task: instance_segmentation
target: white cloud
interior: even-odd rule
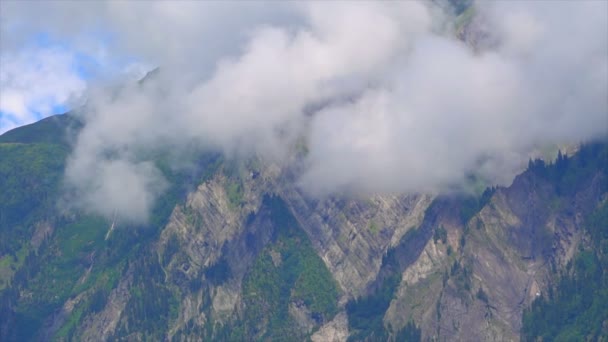
[[[0,132],[7,130],[12,125],[23,125],[52,114],[58,114],[52,112],[53,107],[62,104],[67,104],[73,99],[81,95],[85,88],[85,82],[77,73],[75,69],[75,56],[69,52],[54,48],[30,48],[14,53],[1,51],[0,56],[0,112],[2,112],[4,122],[0,122]]]
[[[167,145],[177,150],[194,142],[239,156],[256,154],[282,161],[298,138],[305,136],[310,148],[299,183],[313,194],[364,192],[442,191],[462,187],[471,171],[495,183],[508,183],[532,150],[541,145],[574,142],[606,136],[608,129],[608,30],[608,2],[527,1],[479,2],[479,13],[486,18],[478,33],[494,43],[477,52],[445,31],[447,19],[429,2],[395,2],[230,3],[220,2],[120,2],[96,3],[93,9],[78,3],[44,3],[51,15],[35,25],[93,55],[99,51],[162,66],[157,83],[123,87],[120,93],[92,90],[83,129],[68,166],[67,181],[89,191],[85,204],[107,215],[107,202],[133,207],[132,219],[142,219],[151,201],[162,189],[160,178],[149,166],[142,167],[137,153]],[[28,5],[10,7],[10,23],[3,27],[19,27],[30,14]],[[142,202],[119,193],[125,179],[131,179]],[[92,185],[82,180],[81,174],[106,174]],[[100,30],[108,36],[101,51],[95,33]],[[62,20],[76,12],[81,16],[75,22]]]

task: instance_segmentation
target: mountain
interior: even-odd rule
[[[559,155],[555,162],[531,160],[528,168],[507,187],[488,188],[480,197],[465,195],[436,196],[427,194],[379,195],[366,198],[339,197],[310,199],[294,183],[294,170],[255,158],[239,163],[211,153],[193,153],[194,168],[175,171],[161,155],[155,162],[171,185],[156,203],[148,224],[117,223],[68,206],[63,174],[73,139],[82,125],[69,113],[12,130],[0,137],[0,341],[143,340],[289,341],[536,340],[605,340],[608,335],[608,146],[603,142],[585,144],[572,156]]]

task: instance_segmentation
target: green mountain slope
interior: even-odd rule
[[[35,123],[16,128],[5,133],[0,136],[0,143],[6,143],[10,142],[19,143],[41,143],[67,145],[74,137],[82,126],[82,123],[70,113],[56,115],[43,119]]]
[[[0,296],[2,300],[0,329],[0,340],[35,340],[62,339],[70,337],[79,323],[88,313],[95,312],[106,303],[110,291],[115,287],[129,260],[146,257],[145,249],[157,235],[161,225],[165,223],[177,202],[183,199],[191,181],[213,171],[219,157],[206,155],[197,157],[197,169],[180,172],[172,170],[161,157],[156,160],[159,167],[170,182],[169,188],[157,202],[149,224],[145,226],[130,226],[114,232],[109,240],[105,238],[111,223],[104,219],[68,209],[62,202],[65,161],[70,151],[68,142],[80,126],[76,120],[67,115],[59,115],[8,132],[0,137],[0,251]],[[147,267],[143,267],[141,277],[146,278]],[[74,306],[66,312],[66,301]]]
[[[160,169],[170,186],[154,205],[149,224],[121,224],[107,236],[111,221],[66,206],[62,179],[67,156],[81,123],[65,114],[10,131],[0,137],[0,341],[216,340],[221,341],[347,341],[488,340],[600,338],[606,335],[606,213],[608,193],[608,144],[585,144],[575,156],[559,156],[556,162],[531,161],[527,171],[518,176],[511,186],[488,189],[480,198],[465,196],[433,197],[429,195],[376,196],[362,199],[345,198],[309,199],[293,185],[294,171],[255,159],[244,162],[225,161],[219,154],[188,152],[193,168],[175,170],[167,153],[157,152],[146,157]]]

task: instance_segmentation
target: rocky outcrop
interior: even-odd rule
[[[311,336],[311,340],[314,342],[345,342],[348,337],[348,324],[347,315],[345,312],[341,312],[331,321],[322,326],[318,331]]]
[[[390,324],[395,327],[403,327],[411,320],[417,320],[419,322],[434,322],[436,319],[436,304],[441,292],[443,288],[442,284],[444,275],[448,271],[449,267],[448,257],[446,253],[446,249],[441,242],[437,244],[430,240],[429,241],[418,259],[402,273],[402,280],[386,313],[384,319],[386,324]],[[434,325],[429,324],[429,328]]]
[[[441,219],[437,222],[447,229],[447,242],[429,240],[418,259],[403,271],[401,283],[384,318],[386,324],[398,330],[411,320],[420,325],[425,337],[443,340],[490,340],[513,341],[519,340],[522,312],[538,296],[546,291],[553,269],[564,265],[572,258],[582,239],[581,220],[600,200],[602,195],[601,186],[605,176],[597,174],[572,196],[557,196],[554,187],[528,171],[517,178],[510,187],[498,189],[489,202],[471,219],[465,224],[451,224]]]
[[[130,296],[130,289],[133,279],[133,270],[131,269],[124,276],[116,288],[112,290],[108,298],[106,307],[100,312],[86,318],[82,324],[82,332],[77,334],[80,336],[82,341],[107,341],[113,336],[125,307],[129,300]]]
[[[352,199],[328,198],[320,201],[310,200],[297,188],[283,187],[281,193],[311,240],[316,250],[341,287],[346,297],[350,298],[360,296],[375,278],[380,268],[383,256],[390,247],[395,245],[408,230],[417,227],[422,221],[426,209],[430,204],[433,197],[429,195],[387,196],[374,196],[367,199]]]
[[[310,239],[315,249],[333,275],[344,293],[342,304],[349,298],[363,293],[378,271],[384,254],[391,246],[395,245],[408,230],[421,224],[426,209],[432,201],[432,196],[426,195],[394,196],[376,196],[366,199],[350,199],[328,198],[321,201],[311,200],[299,189],[283,179],[288,176],[275,165],[258,165],[256,169],[241,169],[236,177],[220,172],[189,195],[184,205],[176,207],[160,237],[158,251],[160,261],[164,266],[168,282],[174,282],[179,276],[189,280],[201,279],[207,284],[206,271],[218,263],[221,258],[228,264],[231,274],[227,281],[217,285],[211,283],[208,287],[193,292],[185,289],[176,322],[172,325],[169,337],[190,321],[202,326],[208,319],[219,323],[229,321],[242,305],[241,294],[241,281],[252,261],[270,239],[270,232],[264,230],[264,215],[260,211],[262,197],[268,193],[275,193],[283,198]],[[312,332],[316,325],[305,312],[306,308],[291,305],[290,313],[302,326],[303,331]],[[238,203],[231,202],[230,193],[236,181],[241,192]],[[347,325],[337,316],[333,325],[326,325],[324,331]],[[180,250],[172,254],[170,244],[178,245]],[[335,336],[346,336],[343,330]],[[211,299],[208,304],[204,299],[207,295]],[[205,316],[205,307],[210,310]]]
[[[520,175],[510,187],[497,189],[487,203],[463,223],[460,198],[435,198],[431,195],[373,196],[366,198],[338,198],[311,199],[295,185],[289,170],[259,163],[256,168],[244,167],[235,172],[220,171],[189,194],[185,203],[176,207],[154,246],[168,286],[181,295],[176,318],[170,322],[169,338],[189,327],[225,326],[235,321],[246,309],[243,298],[242,282],[254,261],[272,240],[275,233],[268,209],[263,204],[265,195],[273,194],[281,197],[342,290],[338,313],[329,323],[314,317],[306,305],[295,301],[289,303],[288,312],[298,330],[315,341],[345,341],[349,335],[348,316],[344,309],[349,300],[366,296],[382,287],[383,281],[397,272],[401,278],[383,318],[384,325],[392,335],[412,321],[420,327],[424,338],[443,340],[519,340],[522,312],[536,297],[545,292],[552,276],[551,269],[561,267],[571,260],[583,238],[580,227],[583,218],[601,199],[605,175],[595,175],[572,195],[559,195],[551,184],[530,172]],[[111,294],[106,309],[84,320],[83,339],[94,339],[97,330],[105,340],[112,335],[128,297],[129,278],[123,278]],[[274,267],[280,267],[284,259],[280,252],[266,249]],[[227,276],[218,280],[215,271],[219,266],[228,270]],[[263,336],[265,327],[260,327],[255,336]],[[386,263],[388,253],[394,261]]]
[[[264,170],[248,171],[239,168],[235,175],[229,175],[225,172],[219,172],[209,180],[199,185],[195,192],[190,193],[184,205],[175,208],[168,223],[161,233],[158,255],[167,275],[167,281],[174,284],[178,278],[184,278],[183,285],[176,284],[184,295],[177,319],[170,331],[169,336],[190,321],[203,325],[208,318],[217,323],[225,322],[230,319],[240,303],[240,290],[242,278],[253,259],[257,250],[265,245],[263,232],[257,236],[262,245],[252,250],[245,246],[247,237],[253,235],[255,231],[247,231],[249,219],[256,216],[260,208],[263,196],[270,191],[276,176],[276,169],[270,167]],[[215,284],[209,280],[205,272],[218,263],[222,256],[230,266],[230,278],[221,284]],[[193,292],[186,284],[196,280],[210,285]],[[210,317],[205,317],[204,305],[210,308]],[[203,300],[206,295],[210,298],[210,305]],[[171,251],[171,244],[177,245],[177,250]]]

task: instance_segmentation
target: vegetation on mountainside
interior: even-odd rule
[[[444,244],[448,243],[447,242],[447,233],[446,229],[442,226],[438,226],[434,231],[433,238],[435,244],[439,241],[440,241]]]
[[[292,316],[294,309],[306,313],[315,329],[338,313],[339,288],[285,203],[279,197],[265,197],[262,211],[268,212],[272,238],[255,259],[242,284],[243,306],[239,308],[236,319],[218,323],[210,313],[211,299],[206,287],[224,284],[233,277],[228,261],[223,256],[196,279],[190,279],[182,273],[163,270],[165,264],[180,255],[181,240],[171,235],[159,259],[155,244],[175,205],[183,201],[187,192],[216,173],[224,161],[219,155],[193,153],[182,159],[192,162],[190,167],[175,168],[171,153],[148,154],[144,160],[153,161],[167,181],[167,189],[156,203],[147,225],[122,224],[105,240],[110,223],[102,218],[75,211],[65,212],[58,209],[65,160],[70,151],[61,134],[55,131],[62,126],[52,120],[14,130],[0,137],[0,290],[0,340],[78,340],[93,315],[103,312],[111,294],[122,283],[126,293],[126,305],[111,339],[163,340],[178,316],[178,309],[185,292],[202,290],[201,310],[206,314],[206,325],[202,327],[190,320],[175,336],[204,336],[206,340],[257,340],[306,339],[311,335]],[[522,335],[525,340],[596,340],[608,334],[608,201],[603,202],[583,223],[588,238],[567,269],[559,271],[555,284],[524,313]],[[395,248],[388,251],[382,262],[381,275],[365,295],[346,304],[352,340],[376,340],[417,341],[422,337],[420,329],[412,320],[399,330],[384,325],[383,318],[400,283],[402,272],[431,238],[437,243],[447,244],[449,225],[443,226],[429,218],[428,224],[409,231]],[[549,165],[539,160],[531,161],[525,179],[551,187],[546,204],[554,211],[563,208],[589,184],[600,187],[596,193],[608,192],[606,177],[608,173],[608,149],[606,145],[588,144],[573,158],[559,154],[555,163]],[[476,287],[466,260],[458,257],[460,249],[447,248],[451,267],[444,275],[444,288],[446,282],[486,303],[492,289]],[[466,232],[471,218],[487,204],[494,191],[491,187],[480,198],[470,197],[445,200],[448,204],[438,210],[436,201],[426,213],[453,212],[453,221],[464,223]],[[237,175],[227,175],[231,182],[226,190],[232,206],[241,206],[243,191]],[[550,231],[533,238],[545,241],[536,248],[551,253],[554,239]],[[373,234],[384,234],[372,219],[368,227]],[[44,233],[36,239],[31,238],[38,229]],[[587,214],[593,208],[582,208],[580,212]]]
[[[459,211],[461,222],[466,225],[472,217],[476,215],[490,200],[496,190],[496,187],[487,187],[480,196],[466,195],[459,199],[460,208]]]
[[[67,155],[68,151],[59,145],[44,144],[0,143],[0,150],[0,211],[0,255],[10,254],[14,255],[21,247],[24,241],[31,236],[34,223],[45,218],[45,214],[54,208],[63,172],[63,161]]]
[[[0,269],[5,288],[0,294],[1,339],[16,340],[49,339],[69,340],[78,337],[86,319],[105,308],[109,295],[122,279],[130,279],[127,305],[121,315],[113,338],[122,338],[135,334],[145,339],[164,339],[170,322],[176,319],[180,288],[166,283],[166,276],[160,264],[179,249],[179,242],[174,239],[160,261],[150,245],[158,235],[176,204],[184,200],[186,193],[215,174],[222,163],[222,158],[215,154],[194,154],[185,158],[193,164],[188,167],[174,168],[170,154],[161,151],[139,156],[155,163],[167,181],[168,187],[155,204],[148,224],[141,226],[123,225],[105,239],[110,224],[104,219],[75,212],[65,214],[60,212],[56,204],[61,195],[63,171],[69,148],[63,139],[60,122],[67,116],[16,129],[0,137],[0,185],[3,191],[0,195]],[[268,198],[265,202],[270,209],[276,232],[273,243],[262,252],[245,280],[244,287],[248,289],[248,308],[230,336],[240,332],[253,333],[248,330],[262,312],[271,324],[266,329],[267,336],[280,336],[281,332],[293,331],[293,320],[288,313],[290,305],[306,308],[317,326],[333,317],[337,311],[338,286],[283,202],[277,198]],[[222,284],[230,275],[230,269],[223,258],[204,272],[212,284]],[[40,245],[33,249],[30,240],[38,222],[47,222],[51,227],[50,236],[43,237]],[[243,187],[235,182],[228,189],[231,204],[237,206],[241,200]],[[270,252],[280,254],[281,265],[268,264]],[[61,311],[62,306],[69,301],[74,304],[68,311]],[[171,274],[170,279],[178,285],[183,279]],[[188,284],[193,291],[201,287],[200,279],[197,284]],[[214,328],[206,326],[200,333],[210,333]],[[263,282],[274,279],[270,284]]]
[[[480,197],[468,196],[455,196],[436,199],[426,211],[425,222],[418,228],[409,230],[402,238],[398,246],[388,250],[383,260],[379,275],[375,283],[371,288],[368,294],[347,303],[346,308],[349,319],[349,341],[374,340],[386,340],[396,338],[398,334],[406,334],[406,332],[395,331],[384,325],[384,315],[394,297],[396,290],[401,282],[402,273],[418,256],[428,241],[432,238],[435,243],[447,243],[447,230],[441,225],[434,225],[433,218],[437,212],[445,210],[454,212],[452,216],[466,226],[467,221],[484,207],[494,192],[496,188],[488,188]],[[466,267],[455,261],[449,276],[454,278],[454,284],[463,291],[471,291],[470,271]],[[414,330],[415,324],[413,323],[403,328],[409,334],[417,335]],[[448,249],[449,256],[453,253],[451,245]],[[460,244],[465,244],[463,238]]]
[[[368,338],[375,340],[387,340],[389,332],[384,328],[383,321],[384,314],[388,308],[393,297],[396,289],[401,281],[401,273],[395,273],[384,280],[379,290],[369,295],[348,303],[346,307],[349,319],[349,327],[354,331],[349,337],[349,341],[355,341],[364,340]]]
[[[226,191],[228,198],[230,206],[234,209],[240,206],[243,199],[244,191],[243,187],[240,180],[231,179],[228,183],[226,187]]]
[[[525,311],[523,316],[522,337],[525,341],[548,340],[560,341],[595,340],[608,337],[608,203],[605,198],[603,203],[589,215],[582,226],[589,239],[589,243],[584,246],[566,268],[557,275],[558,281],[550,287],[548,292],[534,301],[530,308]],[[592,181],[592,177],[601,169],[603,176],[599,191],[604,194],[608,189],[608,149],[607,145],[591,144],[583,146],[577,155],[571,158],[559,154],[555,163],[548,166],[540,161],[531,161],[529,168],[537,174],[552,181],[558,195],[571,194],[584,182]]]
[[[18,340],[30,340],[35,337],[40,339],[40,329],[44,323],[46,318],[54,312],[69,298],[85,293],[77,303],[81,311],[89,305],[87,291],[103,290],[107,291],[116,285],[117,275],[113,267],[99,268],[93,269],[93,264],[105,262],[106,255],[95,253],[105,246],[104,235],[108,224],[102,219],[86,216],[77,219],[75,223],[66,223],[59,226],[53,238],[44,242],[38,253],[32,252],[27,257],[22,268],[15,274],[10,287],[2,295],[14,295],[7,299],[14,308],[15,322],[11,327],[9,337]],[[22,296],[16,296],[12,291],[21,291]]]
[[[346,308],[349,320],[349,329],[352,333],[349,337],[349,341],[372,340],[387,340],[392,332],[386,329],[383,322],[384,314],[389,307],[397,288],[401,282],[402,277],[399,257],[396,249],[390,249],[384,257],[382,262],[381,272],[384,272],[378,285],[369,295],[352,300],[347,303]],[[400,245],[407,246],[419,239],[424,239],[424,232],[419,228],[417,229],[411,229],[405,234],[400,242]],[[403,332],[403,334],[409,334],[409,332]],[[407,327],[403,329],[410,330]]]
[[[599,171],[603,172],[604,176],[608,171],[608,145],[599,143],[589,143],[591,144],[582,145],[579,151],[575,156],[571,157],[564,155],[560,151],[555,162],[551,164],[546,163],[540,159],[530,160],[528,164],[528,170],[541,179],[548,181],[553,185],[558,196],[566,196],[573,195],[583,184],[592,180],[593,176]],[[600,191],[604,192],[608,191],[608,182],[602,182]]]
[[[53,221],[53,216],[48,213],[55,210],[63,171],[63,161],[68,152],[63,146],[52,144],[0,143],[0,199],[0,291],[9,285],[15,272],[21,268],[27,256],[30,252],[30,241],[37,227],[43,222]]]
[[[394,339],[395,342],[418,342],[422,340],[421,330],[413,321],[409,321],[396,335]]]
[[[524,312],[523,319],[522,338],[527,341],[536,341],[537,339],[557,341],[583,341],[588,340],[595,341],[602,337],[608,337],[608,202],[605,203],[593,213],[585,223],[585,229],[591,238],[593,247],[583,249],[560,275],[556,286],[534,302],[530,308]]]
[[[169,327],[169,323],[177,317],[178,300],[177,295],[165,282],[165,275],[158,261],[157,255],[152,251],[145,249],[136,260],[131,260],[131,264],[134,270],[133,275],[133,282],[129,289],[130,293],[129,299],[121,316],[121,321],[115,334],[114,338],[124,338],[134,333],[141,334],[144,339],[153,341],[164,340]]]
[[[541,160],[531,161],[527,176],[535,178],[553,186],[557,201],[574,196],[577,191],[589,185],[595,175],[602,171],[604,175],[608,174],[607,167],[608,148],[601,144],[589,144],[581,147],[580,153],[573,158],[569,158],[559,153],[555,164],[547,165]],[[403,263],[395,258],[396,250],[389,250],[387,255],[383,261],[382,269],[389,270],[382,274],[379,286],[375,286],[370,294],[348,303],[346,307],[349,316],[350,340],[356,341],[370,339],[386,340],[391,334],[383,324],[383,317],[393,297],[400,280]],[[459,245],[464,246],[466,242],[465,236],[469,228],[468,224],[471,218],[487,205],[497,188],[491,187],[483,192],[480,197],[469,196],[457,197],[447,200],[455,210],[464,228]],[[462,291],[465,298],[472,289],[471,269],[466,264],[462,264],[456,259],[446,277],[450,279],[458,291]],[[535,239],[542,240],[536,246],[544,251],[550,251],[553,243],[553,235],[541,230]],[[434,243],[447,241],[447,232],[442,225],[434,227],[432,236]],[[414,235],[420,228],[408,232],[400,244],[409,239],[415,241]],[[480,288],[477,292],[477,298],[482,301],[487,301],[487,294]],[[600,192],[605,194],[608,190],[605,180],[601,185]],[[426,213],[433,211],[432,207],[440,202],[435,201]],[[447,253],[452,254],[451,248]],[[425,239],[421,234],[420,238]]]
[[[159,155],[151,157],[168,182],[168,188],[155,204],[148,224],[143,226],[123,225],[106,240],[105,236],[110,224],[106,220],[74,211],[64,212],[57,204],[62,195],[62,183],[65,161],[70,151],[66,138],[66,129],[79,127],[72,118],[64,115],[45,119],[37,123],[15,129],[0,136],[0,254],[0,340],[72,339],[85,318],[103,309],[110,293],[130,269],[133,274],[132,293],[116,333],[116,337],[124,336],[134,330],[150,338],[162,339],[168,328],[168,322],[175,314],[176,303],[174,294],[164,283],[164,274],[159,266],[156,253],[151,253],[149,242],[160,232],[176,204],[184,199],[187,192],[200,181],[209,178],[219,166],[221,157],[211,154],[198,154],[189,159],[194,165],[186,168],[173,168],[167,156]],[[36,229],[45,226],[49,228],[34,243],[32,237]],[[74,304],[70,309],[62,311],[62,307],[68,300]]]
[[[317,326],[331,319],[337,313],[338,287],[331,274],[314,250],[307,236],[301,229],[282,199],[275,197],[266,197],[263,203],[270,208],[272,223],[276,230],[274,241],[266,247],[258,257],[243,281],[243,293],[245,310],[242,317],[233,331],[231,338],[246,340],[285,340],[291,338],[305,339],[307,334],[302,334],[290,313],[290,306],[300,308],[308,312]]]
[[[75,117],[71,114],[64,114],[47,117],[35,123],[19,127],[6,132],[0,136],[0,143],[11,143],[42,144],[55,144],[62,145],[67,147],[77,131],[82,127],[82,123]]]

